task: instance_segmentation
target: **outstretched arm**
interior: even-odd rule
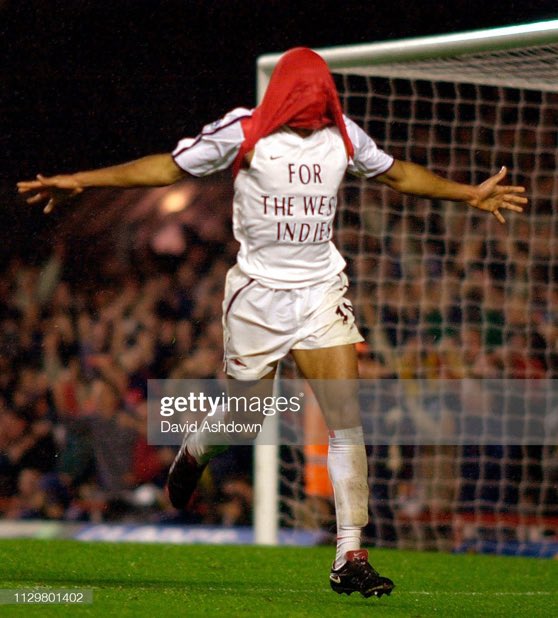
[[[402,193],[435,199],[442,199],[459,202],[464,202],[475,208],[492,213],[501,224],[505,222],[500,210],[509,210],[522,213],[522,205],[527,204],[528,200],[522,195],[525,191],[524,187],[500,185],[508,170],[503,166],[498,173],[478,185],[470,185],[454,182],[437,175],[422,166],[413,163],[396,160],[389,170],[374,179]]]
[[[18,182],[18,191],[22,194],[30,194],[26,201],[31,204],[47,201],[44,212],[48,213],[58,204],[81,193],[85,189],[91,187],[115,187],[126,188],[164,186],[172,184],[188,174],[179,168],[170,154],[156,154],[122,164],[90,171],[78,172],[73,174],[45,177],[39,174],[36,180]]]

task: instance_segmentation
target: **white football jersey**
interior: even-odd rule
[[[242,272],[266,286],[277,289],[290,289],[308,286],[328,279],[344,270],[345,262],[332,242],[333,222],[336,211],[338,189],[346,171],[362,177],[371,177],[387,172],[394,159],[379,149],[370,137],[349,119],[345,118],[348,134],[354,146],[354,157],[348,162],[342,137],[336,126],[313,131],[308,137],[302,137],[286,126],[257,142],[249,168],[241,168],[234,183],[233,232],[240,245],[237,261]],[[231,166],[244,139],[240,120],[250,116],[251,110],[239,108],[213,124],[206,126],[196,139],[181,140],[173,152],[174,161],[183,169],[194,176],[203,176]]]

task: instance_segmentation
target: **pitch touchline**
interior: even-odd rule
[[[523,591],[525,592],[501,591],[498,592],[488,591],[483,592],[477,591],[410,591],[397,588],[393,594],[415,595],[432,596],[436,595],[483,596],[487,595],[494,596],[547,596],[558,595],[558,591]],[[307,593],[309,589],[262,588],[258,586],[257,591],[266,593],[270,592],[289,593]],[[237,588],[213,587],[204,587],[204,590],[212,592],[236,592]],[[325,588],[321,590],[329,592],[329,588]]]
[[[420,595],[451,595],[474,596],[482,596],[486,595],[495,596],[541,596],[554,595],[558,594],[558,591],[532,591],[518,592],[506,591],[497,592],[487,591],[485,592],[475,591],[410,591],[400,590],[398,593]]]
[[[477,591],[413,591],[403,590],[397,587],[393,595],[411,595],[434,596],[438,595],[455,596],[484,596],[488,595],[493,596],[551,596],[558,595],[558,591],[526,591],[522,592],[504,591],[487,591],[483,592]],[[273,592],[280,593],[309,593],[308,589],[263,588],[258,587],[257,592],[269,593]],[[238,592],[238,588],[224,587],[204,586],[204,591],[213,592]],[[93,589],[101,590],[111,586],[93,586]],[[320,592],[330,592],[330,588],[322,588]],[[141,586],[136,587],[140,589],[152,590],[152,588],[148,588]],[[160,583],[165,587],[163,582]]]

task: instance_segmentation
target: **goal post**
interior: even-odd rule
[[[455,206],[398,196],[383,187],[358,179],[348,179],[341,191],[337,219],[337,243],[348,262],[353,301],[377,371],[380,363],[399,377],[409,377],[422,366],[443,366],[461,376],[487,366],[502,374],[552,379],[558,375],[558,319],[553,323],[558,298],[558,249],[552,241],[558,233],[558,219],[552,207],[558,197],[556,154],[558,146],[558,19],[538,23],[405,40],[317,49],[335,76],[344,109],[387,152],[400,159],[412,160],[461,182],[477,182],[496,172],[502,163],[510,168],[512,182],[527,185],[532,205],[522,218],[510,215],[505,231]],[[500,552],[511,538],[523,542],[542,538],[558,516],[558,450],[511,444],[498,447],[463,447],[374,449],[371,457],[371,540],[385,546],[449,549],[471,542],[477,550],[492,542]],[[277,544],[279,527],[302,527],[313,518],[304,512],[304,454],[302,450],[289,458],[289,486],[298,485],[287,500],[280,490],[283,447],[256,446],[255,451],[255,542]],[[257,59],[257,88],[260,101],[280,54],[268,54]],[[471,349],[477,351],[476,370],[470,359]]]
[[[421,37],[385,42],[362,44],[325,48],[316,50],[327,62],[332,72],[381,75],[386,74],[379,67],[396,63],[415,63],[420,60],[441,59],[470,54],[479,54],[556,44],[558,37],[558,19],[529,24],[473,31],[462,33]],[[257,62],[257,97],[261,100],[274,67],[282,54],[267,54],[260,57]],[[492,75],[492,79],[498,80],[502,85],[506,85],[504,77]],[[555,89],[556,85],[550,82],[546,85],[550,89]],[[388,70],[388,75],[393,76],[392,70]],[[530,76],[524,76],[527,84]],[[407,71],[413,67],[406,66]]]

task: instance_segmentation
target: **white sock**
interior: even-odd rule
[[[185,442],[188,451],[196,460],[200,464],[204,464],[214,457],[227,449],[232,442],[231,436],[227,432],[217,433],[210,433],[198,431],[188,435]],[[225,422],[225,410],[221,405],[212,417],[211,422]],[[216,435],[222,444],[215,444]],[[211,444],[208,444],[208,437],[211,437]],[[198,427],[202,424],[198,422]]]
[[[362,426],[330,432],[328,456],[328,470],[334,491],[337,525],[337,544],[334,568],[338,570],[346,561],[345,552],[360,549],[361,537],[361,531],[368,521],[368,485],[367,462]]]
[[[362,528],[358,526],[342,526],[338,525],[337,530],[336,551],[336,555],[333,568],[338,569],[346,562],[346,552],[360,549]]]

